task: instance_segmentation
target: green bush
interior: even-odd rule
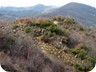
[[[39,26],[40,28],[40,24],[36,21],[34,20],[28,25],[33,26],[37,26],[38,27]]]
[[[84,66],[80,64],[74,64],[74,67],[79,70],[81,71],[85,71],[85,66]]]
[[[64,30],[61,29],[57,27],[58,26],[53,24],[49,26],[47,28],[45,28],[53,33],[57,34],[58,35],[67,35],[68,33]]]
[[[13,27],[13,29],[17,29],[19,26],[16,24],[14,24]]]
[[[84,31],[84,28],[83,27],[79,27],[80,32],[81,31]]]
[[[93,66],[87,66],[87,67],[81,64],[74,63],[76,64],[73,64],[75,68],[81,71],[88,72],[86,71],[90,71],[95,67]]]
[[[25,27],[24,30],[27,34],[28,33],[32,31],[31,30],[29,27]]]
[[[88,52],[83,49],[77,49],[73,48],[75,49],[70,49],[70,52],[74,54],[74,55],[78,55],[76,56],[82,59],[84,59],[87,54],[87,53]]]
[[[95,59],[91,57],[88,57],[87,60],[93,63],[95,62]]]
[[[95,66],[90,66],[86,68],[87,71],[91,71],[94,67]]]
[[[49,21],[46,22],[41,22],[40,25],[41,28],[45,28],[51,25],[53,23]]]
[[[71,49],[70,48],[70,52],[74,54],[75,55],[79,53],[79,50],[75,48]]]
[[[32,26],[35,26],[43,28],[47,28],[46,27],[51,25],[52,23],[53,22],[49,21],[44,22],[46,21],[42,21],[36,22],[38,21],[31,21],[33,22],[29,24]]]
[[[77,55],[79,57],[82,59],[84,59],[87,54],[87,53],[88,52],[83,49],[81,49]]]
[[[81,49],[85,49],[83,50],[89,51],[89,49],[91,49],[89,45],[84,44],[81,48]]]

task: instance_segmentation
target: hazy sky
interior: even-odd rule
[[[0,0],[0,6],[12,6],[21,7],[32,6],[38,4],[51,5],[61,6],[66,4],[70,2],[77,2],[89,5],[96,7],[96,0]]]

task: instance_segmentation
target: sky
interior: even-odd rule
[[[72,2],[76,2],[86,4],[91,6],[96,7],[96,0],[0,0],[0,7],[3,6],[8,6],[21,7],[25,7],[32,6],[38,4],[50,5],[61,6],[62,6],[68,3]]]

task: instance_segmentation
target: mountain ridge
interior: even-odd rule
[[[77,21],[78,22],[84,24],[88,26],[90,26],[94,27],[95,26],[96,28],[96,20],[95,22],[96,16],[96,8],[94,8],[90,6],[83,4],[79,3],[75,3],[73,2],[68,4],[67,4],[63,6],[52,11],[49,10],[49,14],[48,12],[46,13],[41,13],[40,16],[47,17],[52,17],[58,15],[64,16],[67,17],[75,18]]]
[[[0,10],[4,10],[15,11],[16,11],[29,10],[35,10],[36,7],[36,9],[43,8],[47,9],[48,7],[48,9],[57,7],[55,6],[49,6],[41,4],[37,4],[37,5],[25,7],[12,7],[12,6],[0,7]]]

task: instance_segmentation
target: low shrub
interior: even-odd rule
[[[80,32],[81,31],[84,31],[84,28],[83,27],[79,27]]]
[[[81,48],[81,49],[85,49],[83,50],[89,51],[89,49],[91,49],[89,45],[84,44]]]
[[[93,63],[95,62],[95,59],[91,57],[87,57],[87,60]]]
[[[64,21],[64,23],[69,24],[75,24],[76,23],[74,19],[72,18],[65,18]]]
[[[13,27],[13,29],[17,29],[19,26],[16,24],[14,24]]]
[[[69,34],[65,31],[67,30],[63,30],[57,27],[58,26],[53,24],[49,26],[47,28],[45,28],[53,33],[57,34],[58,35],[67,35]]]
[[[74,64],[74,67],[79,70],[81,71],[85,71],[85,66],[84,66],[80,64],[76,64],[78,63]]]
[[[81,57],[79,58],[84,59],[87,54],[87,53],[88,52],[83,49],[81,49],[77,55],[77,57]]]
[[[24,30],[27,34],[28,33],[32,31],[31,30],[29,27],[25,27]]]
[[[93,66],[83,66],[85,65],[74,63],[76,64],[73,64],[75,68],[81,71],[88,72],[86,71],[90,71],[95,67]]]
[[[69,49],[71,50],[69,51],[75,55],[79,53],[79,50],[75,48],[73,49]]]
[[[83,49],[77,49],[73,48],[75,49],[70,49],[70,52],[74,54],[74,55],[78,55],[76,56],[82,59],[84,59],[88,52]]]
[[[64,21],[65,18],[61,16],[57,16],[53,18],[53,20],[60,21]]]

